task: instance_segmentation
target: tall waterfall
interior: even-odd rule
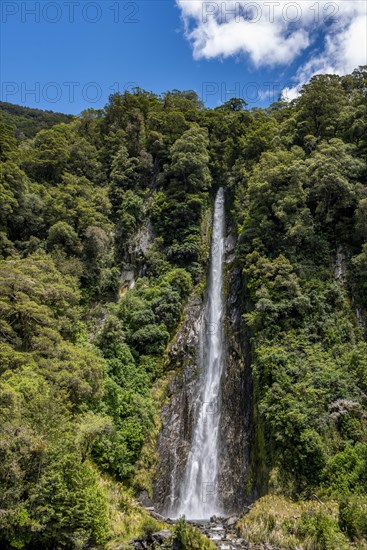
[[[221,513],[217,489],[217,485],[219,458],[219,430],[221,403],[220,398],[220,388],[223,365],[223,318],[224,308],[223,285],[224,237],[225,216],[224,211],[224,191],[220,187],[215,201],[214,218],[213,222],[207,308],[201,337],[202,363],[202,372],[200,382],[200,390],[196,410],[196,420],[191,447],[186,466],[186,470],[180,487],[179,504],[176,515],[185,515],[188,519],[203,519],[208,518],[212,515]]]

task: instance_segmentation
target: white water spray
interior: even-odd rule
[[[218,467],[219,463],[219,430],[221,405],[220,400],[220,388],[223,365],[223,316],[224,308],[223,285],[224,237],[225,216],[224,211],[224,192],[221,187],[216,196],[215,204],[212,236],[210,269],[208,289],[208,300],[205,323],[202,333],[202,372],[196,422],[191,447],[186,466],[185,474],[181,484],[178,508],[175,515],[185,515],[187,519],[205,519],[222,513],[217,492]]]

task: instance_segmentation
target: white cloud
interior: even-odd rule
[[[300,0],[296,3],[285,0],[272,1],[196,0],[175,0],[181,11],[187,38],[192,45],[194,58],[199,59],[225,58],[239,55],[248,59],[257,67],[267,66],[274,67],[287,65],[297,60],[308,47],[313,45],[319,32],[323,34],[323,49],[309,54],[309,59],[299,67],[295,76],[295,85],[304,83],[316,73],[328,73],[346,74],[359,65],[367,64],[367,4],[365,0],[348,0],[328,1]],[[289,91],[289,96],[296,94],[296,86]]]

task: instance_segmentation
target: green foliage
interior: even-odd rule
[[[366,277],[367,267],[367,243],[363,243],[361,252],[352,258],[352,264],[351,268],[353,272],[354,286],[355,294],[358,299],[360,304],[364,307],[367,307],[367,281]]]
[[[80,242],[77,234],[74,230],[68,223],[60,221],[53,225],[48,231],[47,244],[50,250],[58,246],[62,248],[67,254],[77,254],[79,250],[80,246]]]
[[[99,487],[97,477],[90,465],[84,462],[87,454],[85,445],[79,447],[79,426],[75,423],[71,411],[92,402],[101,395],[103,367],[102,362],[91,349],[72,343],[76,336],[75,323],[79,317],[78,303],[79,295],[75,280],[58,272],[51,258],[45,254],[37,254],[22,260],[8,260],[1,263],[1,370],[1,463],[0,478],[1,508],[7,512],[2,516],[1,536],[4,544],[8,541],[14,547],[23,548],[29,545],[46,548],[58,543],[61,547],[78,548],[85,543],[103,543],[108,537],[108,517],[106,496]]]
[[[96,461],[106,469],[123,479],[130,479],[134,471],[134,466],[152,422],[153,414],[153,408],[149,393],[149,389],[152,381],[151,373],[136,363],[128,345],[124,342],[125,338],[121,321],[111,313],[106,319],[102,328],[96,336],[95,343],[103,350],[107,366],[107,375],[104,382],[104,397],[97,410],[110,420],[110,429],[104,431],[93,447],[93,455]]]
[[[307,539],[307,547],[317,550],[331,550],[335,548],[345,549],[349,546],[342,533],[340,532],[337,520],[324,512],[319,511],[315,513],[304,512],[301,516],[297,534],[302,539]]]
[[[296,115],[297,125],[297,133],[300,138],[306,135],[314,135],[317,139],[330,138],[334,136],[338,128],[338,116],[347,99],[342,86],[342,81],[337,75],[318,75],[313,77],[309,83],[304,86],[301,92],[301,96],[298,101],[298,107]]]
[[[249,127],[240,139],[241,149],[233,167],[234,213],[239,233],[238,254],[243,271],[244,295],[244,319],[251,335],[255,417],[265,438],[258,449],[253,451],[269,471],[278,471],[275,490],[298,496],[320,491],[340,499],[341,495],[366,494],[365,472],[366,404],[366,355],[364,330],[366,315],[365,201],[366,191],[364,183],[365,164],[364,143],[347,131],[345,119],[354,120],[352,113],[363,101],[360,83],[365,81],[364,68],[344,78],[328,75],[315,77],[304,87],[300,97],[287,107],[254,113]],[[306,531],[314,538],[314,547],[339,547],[332,537],[334,526],[324,517],[307,519]]]
[[[259,499],[248,513],[239,521],[238,526],[241,536],[246,540],[253,543],[260,543],[286,549],[303,548],[307,550],[331,550],[335,549],[346,550],[351,548],[351,544],[341,530],[338,523],[338,506],[336,502],[331,501],[326,504],[313,500],[302,500],[296,501],[273,495],[268,495]]]
[[[1,118],[5,123],[14,128],[18,140],[22,140],[34,137],[40,130],[49,128],[56,124],[63,122],[69,123],[75,118],[71,115],[67,115],[62,113],[58,113],[25,107],[5,102],[0,102],[0,112]]]
[[[211,183],[211,178],[208,166],[209,162],[209,157],[207,149],[209,144],[207,131],[195,124],[180,137],[174,144],[171,149],[171,163],[168,173],[170,178],[173,178],[176,182],[176,186],[178,181],[185,191],[189,193],[194,193],[203,190],[207,190]]]
[[[147,516],[143,521],[141,525],[141,529],[143,537],[147,537],[151,536],[154,532],[157,532],[157,528],[159,525],[155,519],[149,516]]]
[[[121,194],[118,201],[117,218],[118,227],[122,242],[126,240],[134,234],[142,223],[144,218],[144,200],[135,194],[130,190],[128,190]]]
[[[20,366],[4,373],[1,388],[1,439],[0,496],[2,509],[6,511],[1,518],[0,539],[18,548],[30,547],[48,548],[57,543],[66,548],[79,548],[82,543],[103,543],[108,537],[108,520],[106,496],[99,486],[97,477],[90,465],[83,461],[79,448],[75,444],[76,427],[69,411],[69,403],[56,385],[50,385],[42,375],[35,372],[32,365]]]
[[[173,541],[172,548],[179,550],[213,550],[217,547],[210,540],[202,535],[198,529],[187,523],[184,517],[181,517],[176,523],[173,532]]]
[[[272,118],[267,117],[262,113],[255,113],[255,114],[248,129],[246,129],[245,135],[241,136],[239,140],[240,150],[240,159],[251,164],[254,160],[258,161],[262,153],[266,151],[270,148],[272,141],[278,134],[278,123]]]
[[[244,275],[248,281],[247,286],[253,301],[256,305],[254,311],[246,315],[246,321],[251,327],[263,329],[265,333],[266,326],[273,330],[277,330],[277,321],[280,317],[290,324],[294,322],[294,318],[301,317],[307,308],[308,302],[301,290],[300,282],[297,276],[294,272],[291,264],[287,258],[282,255],[273,260],[263,257],[256,251],[247,256],[247,265],[244,271]]]
[[[352,540],[365,539],[367,538],[367,497],[357,496],[359,497],[349,497],[343,498],[340,504],[339,517],[339,521],[341,529],[348,534],[348,535]]]
[[[367,445],[364,443],[358,443],[353,446],[349,444],[344,450],[337,453],[331,457],[325,469],[324,477],[326,486],[330,492],[339,497],[356,494],[365,494],[367,490]]]
[[[215,110],[205,109],[195,92],[174,90],[158,96],[139,88],[111,96],[105,109],[84,111],[78,119],[2,104],[0,149],[0,287],[1,420],[0,469],[1,546],[20,548],[78,548],[104,545],[109,535],[108,499],[100,483],[99,470],[132,485],[144,443],[156,433],[154,419],[157,415],[154,386],[163,373],[165,349],[179,324],[194,284],[203,282],[207,252],[203,231],[214,194],[210,187],[227,186],[226,203],[233,234],[237,234],[236,266],[242,275],[240,302],[250,346],[254,416],[258,445],[253,447],[252,464],[269,474],[268,485],[298,498],[316,492],[339,499],[348,496],[339,519],[346,533],[358,539],[365,535],[363,509],[353,497],[367,495],[366,434],[367,352],[365,334],[367,301],[366,208],[365,164],[367,157],[366,126],[366,70],[362,67],[347,76],[325,75],[313,77],[295,101],[247,111],[242,100],[234,98]],[[279,521],[273,511],[260,519],[259,528],[279,547],[345,548],[345,539],[333,516],[306,507],[299,520]],[[204,548],[211,544],[182,520],[175,526],[175,545],[181,548]],[[133,271],[135,276],[128,289],[122,274]],[[250,477],[257,491],[257,470]]]
[[[191,293],[192,289],[192,277],[188,272],[181,268],[176,268],[168,273],[163,280],[168,283],[168,285],[172,287],[173,290],[178,292],[182,301],[188,298]]]
[[[322,141],[312,153],[308,161],[310,193],[310,207],[315,213],[316,220],[327,228],[330,224],[334,229],[342,226],[341,236],[346,227],[343,218],[350,216],[356,207],[359,196],[363,193],[363,186],[357,181],[363,175],[364,164],[361,160],[352,155],[353,147],[339,139],[331,139],[327,142]]]
[[[225,111],[233,111],[235,112],[244,110],[247,104],[246,101],[240,98],[236,98],[234,97],[227,101],[223,104],[215,109]]]
[[[17,150],[17,145],[16,140],[14,134],[14,129],[11,125],[7,124],[1,119],[0,122],[0,161],[5,162],[10,159],[16,154]]]

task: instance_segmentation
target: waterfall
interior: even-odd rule
[[[224,237],[225,216],[224,211],[224,191],[220,187],[215,202],[211,248],[210,269],[208,287],[208,297],[201,339],[202,363],[199,395],[196,405],[196,416],[191,448],[188,456],[185,473],[180,487],[179,504],[175,511],[176,516],[184,515],[189,519],[206,519],[213,515],[222,513],[217,492],[218,467],[219,463],[219,430],[221,405],[220,394],[221,377],[223,368],[223,318],[224,308],[223,285]]]

